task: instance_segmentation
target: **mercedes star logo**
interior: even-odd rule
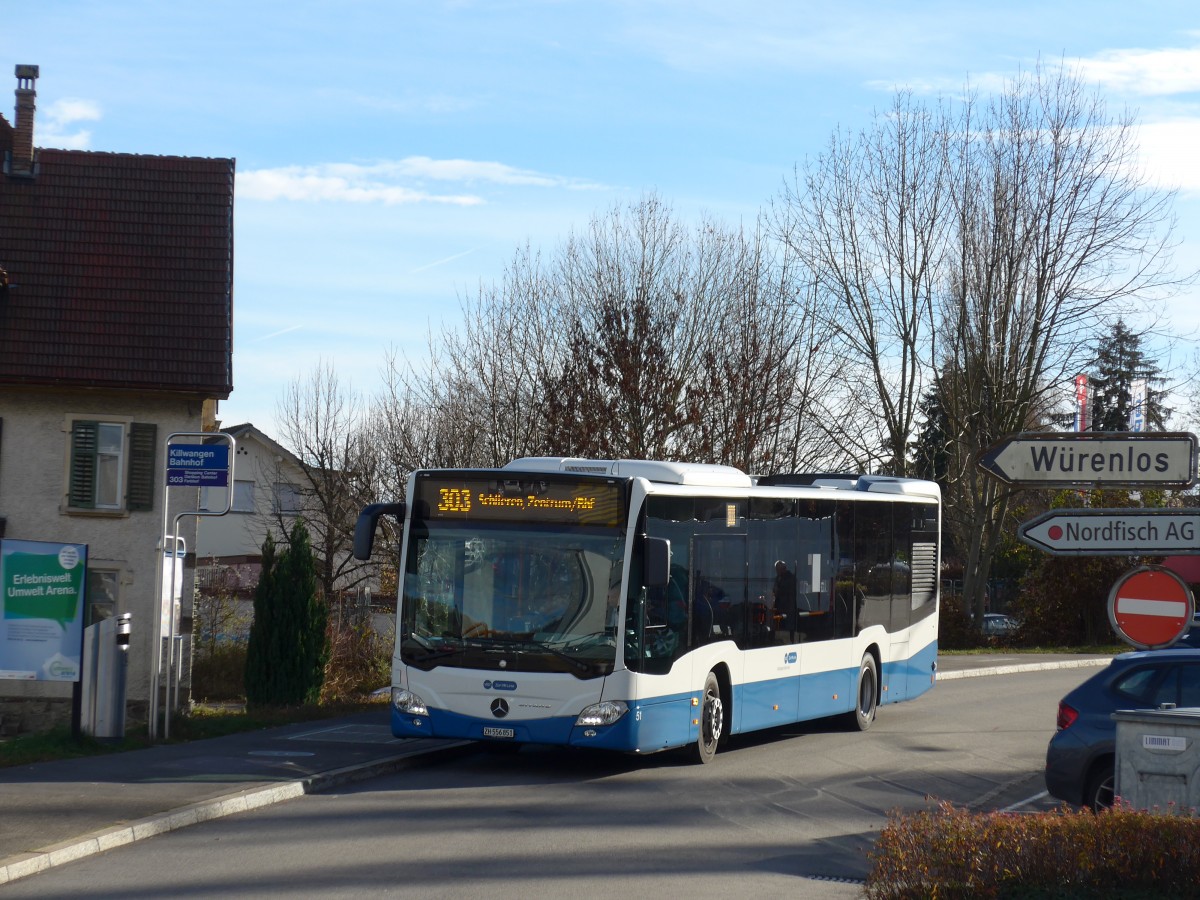
[[[496,698],[491,704],[490,708],[493,715],[498,718],[503,718],[509,713],[509,704],[504,698]]]

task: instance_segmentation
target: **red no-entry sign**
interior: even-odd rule
[[[1153,649],[1171,645],[1189,629],[1194,613],[1194,600],[1190,589],[1176,574],[1160,566],[1146,566],[1131,571],[1116,582],[1109,595],[1108,610],[1110,621],[1115,631],[1130,644],[1141,649]]]

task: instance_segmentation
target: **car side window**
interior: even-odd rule
[[[1155,708],[1168,704],[1179,705],[1180,667],[1173,667],[1165,671],[1163,679],[1154,687],[1150,704]]]
[[[1156,706],[1157,702],[1152,701],[1151,693],[1154,689],[1158,680],[1161,670],[1155,667],[1145,667],[1126,674],[1114,683],[1113,688],[1115,692],[1139,704]]]
[[[1200,707],[1200,665],[1187,665],[1182,668],[1180,678],[1180,706],[1189,708]]]

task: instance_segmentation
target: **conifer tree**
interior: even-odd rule
[[[317,701],[324,678],[324,668],[328,658],[327,609],[317,589],[316,569],[307,528],[298,518],[288,536],[288,546],[276,557],[273,539],[269,536],[263,546],[262,574],[255,595],[255,617],[248,644],[245,686],[248,706],[297,705]]]
[[[254,597],[254,615],[248,641],[244,680],[245,691],[248,706],[268,705],[274,692],[272,684],[273,674],[271,663],[276,654],[271,644],[278,631],[273,618],[277,607],[274,588],[276,567],[275,543],[272,535],[268,533],[262,547],[261,570]]]
[[[1160,375],[1161,369],[1141,350],[1141,336],[1128,328],[1123,321],[1117,320],[1110,333],[1101,341],[1095,363],[1095,372],[1091,377],[1091,428],[1096,431],[1130,431],[1130,415],[1135,404],[1133,389],[1135,381],[1144,380],[1146,384],[1143,414],[1145,431],[1165,431],[1165,420],[1172,411],[1163,407],[1164,391],[1155,389],[1165,381]]]

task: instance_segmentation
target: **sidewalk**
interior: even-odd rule
[[[444,757],[449,752],[473,752],[471,742],[393,738],[385,707],[376,712],[109,755],[0,768],[0,885],[51,867],[198,822],[240,812]],[[989,654],[939,658],[939,680],[1105,664],[1110,657]]]

